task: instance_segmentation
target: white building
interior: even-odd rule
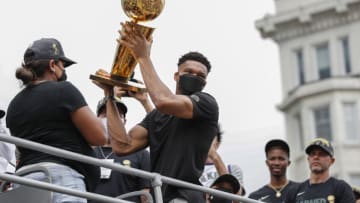
[[[304,149],[307,144],[315,137],[324,137],[331,140],[335,149],[336,164],[331,168],[332,175],[343,179],[352,184],[360,185],[360,55],[360,0],[275,0],[276,14],[272,15],[266,15],[255,23],[263,38],[270,38],[278,44],[280,54],[283,98],[278,107],[285,115],[287,139],[291,147],[292,166],[290,168],[290,177],[295,180],[303,180],[309,176],[309,171]]]

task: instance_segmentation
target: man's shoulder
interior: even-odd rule
[[[308,184],[307,185],[307,180],[303,182],[297,182],[290,180],[289,181],[288,185],[284,188],[284,192],[285,190],[290,196],[298,193],[299,190],[304,190],[304,189]]]
[[[260,188],[249,194],[249,198],[256,199],[260,198],[264,195],[267,195],[269,191],[269,189],[267,185],[265,185]]]
[[[352,189],[350,185],[345,181],[341,179],[336,179],[338,178],[331,177],[329,183],[329,184],[333,186],[338,190],[347,190],[352,191]]]
[[[212,101],[216,103],[217,103],[215,97],[210,94],[206,92],[197,92],[195,93],[191,95],[190,94],[190,98],[194,99],[196,101],[199,99],[204,99]]]
[[[331,179],[333,183],[332,187],[333,185],[335,188],[335,190],[334,195],[340,198],[342,202],[355,202],[355,196],[353,192],[352,187],[345,181],[341,179],[337,179],[337,178],[332,177],[329,179]]]
[[[341,179],[336,178],[334,177],[330,177],[329,182],[329,183],[333,184],[348,185],[350,186],[347,182]]]
[[[194,112],[194,117],[205,117],[208,119],[212,119],[217,121],[218,120],[219,108],[217,102],[214,97],[209,94],[205,92],[197,92],[189,96],[193,104]]]
[[[300,184],[304,184],[304,182],[298,182],[291,180],[289,180],[288,187],[296,187],[302,185]]]

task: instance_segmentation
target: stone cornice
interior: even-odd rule
[[[261,33],[262,37],[267,38],[271,38],[276,41],[282,41],[324,30],[356,21],[360,20],[360,0],[333,0],[331,1],[326,1],[321,4],[318,4],[304,8],[303,7],[293,11],[291,11],[273,16],[265,16],[263,19],[256,21],[255,25]]]
[[[339,91],[360,91],[360,83],[358,74],[351,77],[334,77],[324,80],[315,81],[304,85],[300,86],[289,93],[289,95],[283,99],[282,103],[277,106],[278,109],[282,111],[286,111],[294,104],[303,99],[308,98],[315,95],[318,95],[330,92]]]

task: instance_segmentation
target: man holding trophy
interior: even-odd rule
[[[210,95],[201,91],[206,83],[206,79],[211,67],[210,63],[205,56],[197,52],[190,52],[179,58],[177,70],[173,76],[176,83],[175,94],[161,81],[151,60],[150,53],[152,40],[151,35],[152,30],[135,22],[148,18],[153,19],[158,15],[163,7],[164,0],[140,1],[122,0],[122,5],[125,12],[134,21],[122,23],[118,48],[111,74],[103,74],[99,71],[90,77],[99,83],[114,86],[119,86],[126,90],[133,92],[147,91],[155,107],[142,121],[127,132],[122,122],[110,123],[110,141],[113,151],[118,155],[124,155],[136,152],[150,146],[151,171],[170,177],[200,185],[199,178],[203,171],[206,158],[217,128],[218,118],[218,106],[216,100]],[[205,195],[201,192],[164,184],[162,188],[164,202],[177,203],[187,202],[192,203],[200,203],[205,202]],[[133,71],[138,62],[146,89],[128,84],[128,77]],[[107,113],[109,122],[117,117],[115,112],[114,105],[107,101]]]
[[[135,126],[127,133],[124,126],[120,126],[120,136],[110,138],[114,152],[121,155],[131,153],[150,146],[151,166],[151,171],[159,173],[162,175],[201,185],[198,180],[202,173],[207,154],[216,131],[218,120],[218,106],[216,100],[210,95],[201,91],[206,83],[206,79],[211,67],[209,61],[201,54],[197,52],[191,52],[184,55],[179,59],[177,72],[175,72],[174,77],[176,84],[176,89],[175,94],[161,81],[153,65],[150,57],[151,39],[147,40],[132,21],[122,24],[123,28],[120,32],[121,36],[119,43],[129,48],[139,64],[143,79],[149,95],[152,101],[155,106],[155,110],[147,114],[141,123]],[[205,202],[204,195],[200,192],[172,186],[168,185],[163,185],[164,202]]]

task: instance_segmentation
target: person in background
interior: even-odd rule
[[[299,185],[295,187],[290,190],[285,198],[285,203],[315,202],[343,203],[355,203],[355,198],[351,186],[344,181],[335,178],[330,176],[330,167],[334,164],[335,160],[334,155],[334,150],[330,142],[323,138],[316,138],[307,146],[305,150],[308,156],[307,159],[309,164],[310,172],[310,178]]]
[[[223,174],[225,175],[221,175],[211,184],[210,188],[215,189],[233,194],[237,194],[240,189],[240,184],[237,179],[233,175],[229,174]],[[216,196],[214,195],[206,194],[206,197],[207,203],[231,203],[234,201],[225,198]]]
[[[352,187],[356,202],[354,203],[360,203],[360,187],[352,186],[354,187]]]
[[[128,22],[122,25],[121,38],[118,42],[129,49],[140,65],[140,70],[146,87],[155,109],[146,115],[143,121],[128,132],[127,133],[124,126],[119,126],[119,132],[121,139],[111,137],[112,148],[116,154],[128,154],[145,148],[150,146],[151,167],[151,171],[166,176],[189,182],[195,184],[200,185],[199,179],[203,170],[207,155],[216,131],[219,113],[217,102],[211,95],[202,91],[205,86],[207,77],[211,67],[210,63],[204,55],[198,52],[191,52],[187,53],[180,58],[178,62],[178,68],[174,75],[174,79],[176,83],[176,90],[173,94],[169,89],[160,79],[152,63],[150,56],[151,41],[146,40],[146,39],[133,22]],[[163,183],[162,188],[164,202],[172,202],[170,203],[182,202],[201,203],[206,201],[202,192],[189,189],[181,188]]]
[[[288,168],[290,164],[290,149],[288,145],[284,140],[278,139],[274,139],[267,142],[265,146],[266,164],[269,170],[270,174],[270,182],[259,189],[253,192],[249,196],[249,198],[257,200],[268,203],[283,203],[284,198],[291,187],[297,185],[297,183],[287,179],[286,173]]]
[[[220,176],[226,174],[230,174],[237,178],[240,184],[240,187],[238,192],[237,190],[237,194],[242,196],[246,195],[246,193],[243,181],[243,172],[241,168],[237,165],[235,164],[229,164],[225,165],[225,164],[222,160],[221,156],[219,155],[217,151],[220,146],[222,140],[222,136],[223,132],[221,131],[221,127],[219,123],[217,128],[216,135],[209,150],[208,157],[206,161],[203,173],[199,180],[205,186],[210,187],[215,180]]]
[[[101,176],[100,183],[96,187],[94,192],[100,194],[108,196],[115,197],[127,193],[142,190],[145,192],[149,192],[150,185],[150,181],[146,179],[139,177],[126,174],[120,172],[105,168],[101,167]],[[150,169],[150,157],[149,153],[146,149],[124,156],[118,156],[112,152],[111,144],[105,144],[107,145],[95,147],[95,151],[98,158],[112,163],[116,163],[125,166],[142,170],[149,171]],[[108,127],[107,126],[106,112],[106,98],[102,98],[98,103],[97,108],[97,116],[103,120],[104,126]],[[125,104],[117,98],[114,98],[114,101],[117,107],[118,112],[124,124],[126,123],[126,114],[128,110]],[[142,203],[146,202],[146,196],[136,196],[124,199],[129,201]],[[121,95],[123,93],[115,90],[116,93]],[[96,201],[91,201],[88,203],[96,203]],[[121,89],[116,87],[115,87],[115,89]]]
[[[53,38],[42,38],[35,41],[26,49],[21,67],[17,69],[15,75],[17,79],[21,80],[24,88],[12,99],[7,110],[6,123],[10,131],[11,135],[17,137],[89,156],[96,156],[91,146],[104,145],[107,141],[106,132],[101,120],[94,114],[88,106],[81,92],[70,82],[66,81],[67,77],[65,69],[76,62],[66,57],[59,41]],[[81,191],[92,191],[93,187],[98,183],[100,175],[99,167],[33,150],[21,147],[18,147],[20,154],[17,169],[23,168],[33,164],[40,165],[48,169],[53,184],[54,184]],[[54,193],[53,198],[53,202],[88,202],[83,198],[58,193]],[[38,172],[27,174],[25,177],[37,180],[45,180],[45,174]],[[105,91],[106,97],[110,92]]]
[[[0,173],[14,173],[15,169],[16,160],[15,159],[15,146],[12,144],[5,142],[0,141]],[[1,120],[5,115],[5,111],[1,109],[0,110],[0,135],[3,136],[9,136],[6,130],[1,121]],[[0,179],[0,185],[2,181]]]

